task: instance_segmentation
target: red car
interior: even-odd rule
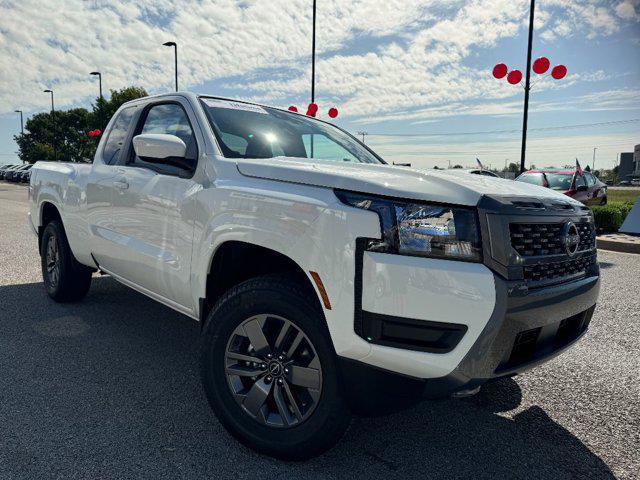
[[[581,202],[586,205],[605,205],[607,202],[607,186],[590,172],[584,170],[581,175],[575,170],[531,170],[523,173],[515,180],[547,187],[561,192]]]

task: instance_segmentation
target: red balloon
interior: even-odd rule
[[[338,115],[338,109],[334,107],[333,107],[329,109],[328,114],[330,118],[336,118]]]
[[[567,70],[566,66],[562,65],[558,65],[553,68],[551,75],[554,79],[558,80],[563,78],[567,75]]]
[[[518,70],[513,70],[508,74],[507,79],[508,82],[513,85],[518,84],[522,79],[522,73]]]
[[[309,104],[306,115],[309,116],[315,116],[318,110],[318,105],[314,103],[310,103],[312,104]]]
[[[92,137],[95,135],[95,131],[93,130],[91,131],[89,131],[88,134],[91,138]]]
[[[296,106],[292,105],[288,107],[288,110],[294,112],[298,112],[298,110]]]
[[[498,79],[504,78],[507,74],[508,70],[507,64],[501,63],[494,66],[493,71],[493,76]]]
[[[94,131],[96,136],[102,135],[101,134],[101,130],[99,129],[97,129]]]
[[[548,70],[550,66],[550,62],[548,58],[544,57],[539,57],[541,58],[536,59],[533,64],[533,71],[537,74],[543,74],[548,71]]]

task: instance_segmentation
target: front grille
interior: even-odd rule
[[[565,253],[563,246],[562,232],[564,223],[512,223],[510,226],[510,232],[511,244],[521,257],[529,257],[549,255],[556,255]],[[580,237],[579,251],[592,250],[595,246],[595,229],[593,223],[589,222],[583,222],[576,224]]]
[[[592,254],[578,258],[557,262],[536,264],[524,267],[524,279],[528,281],[535,282],[553,280],[584,273],[588,268],[596,263],[596,255]]]
[[[594,223],[588,222],[590,223],[580,223],[576,224],[576,226],[580,235],[580,242],[579,246],[578,251],[583,251],[590,250],[595,248],[596,236],[596,232]]]

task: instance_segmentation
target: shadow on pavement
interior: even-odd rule
[[[59,305],[46,298],[42,284],[0,286],[0,426],[0,478],[286,478],[370,478],[614,478],[607,466],[580,441],[536,406],[530,407],[512,417],[500,414],[520,406],[522,393],[512,378],[489,384],[472,399],[425,402],[407,410],[384,417],[358,418],[338,446],[323,456],[304,463],[284,463],[258,455],[241,446],[225,432],[210,411],[200,385],[198,366],[199,326],[191,320],[105,277],[95,278],[90,293],[82,303]]]

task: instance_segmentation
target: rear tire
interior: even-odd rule
[[[265,276],[249,280],[234,287],[219,300],[209,315],[205,329],[201,354],[201,375],[206,395],[213,410],[224,427],[243,444],[259,452],[286,460],[302,460],[316,456],[335,445],[349,427],[351,414],[341,392],[337,359],[321,310],[316,300],[284,276]]]
[[[81,300],[87,293],[91,285],[92,269],[81,264],[74,258],[61,222],[53,219],[44,229],[41,240],[41,264],[44,283],[48,295],[57,302],[71,302]]]

